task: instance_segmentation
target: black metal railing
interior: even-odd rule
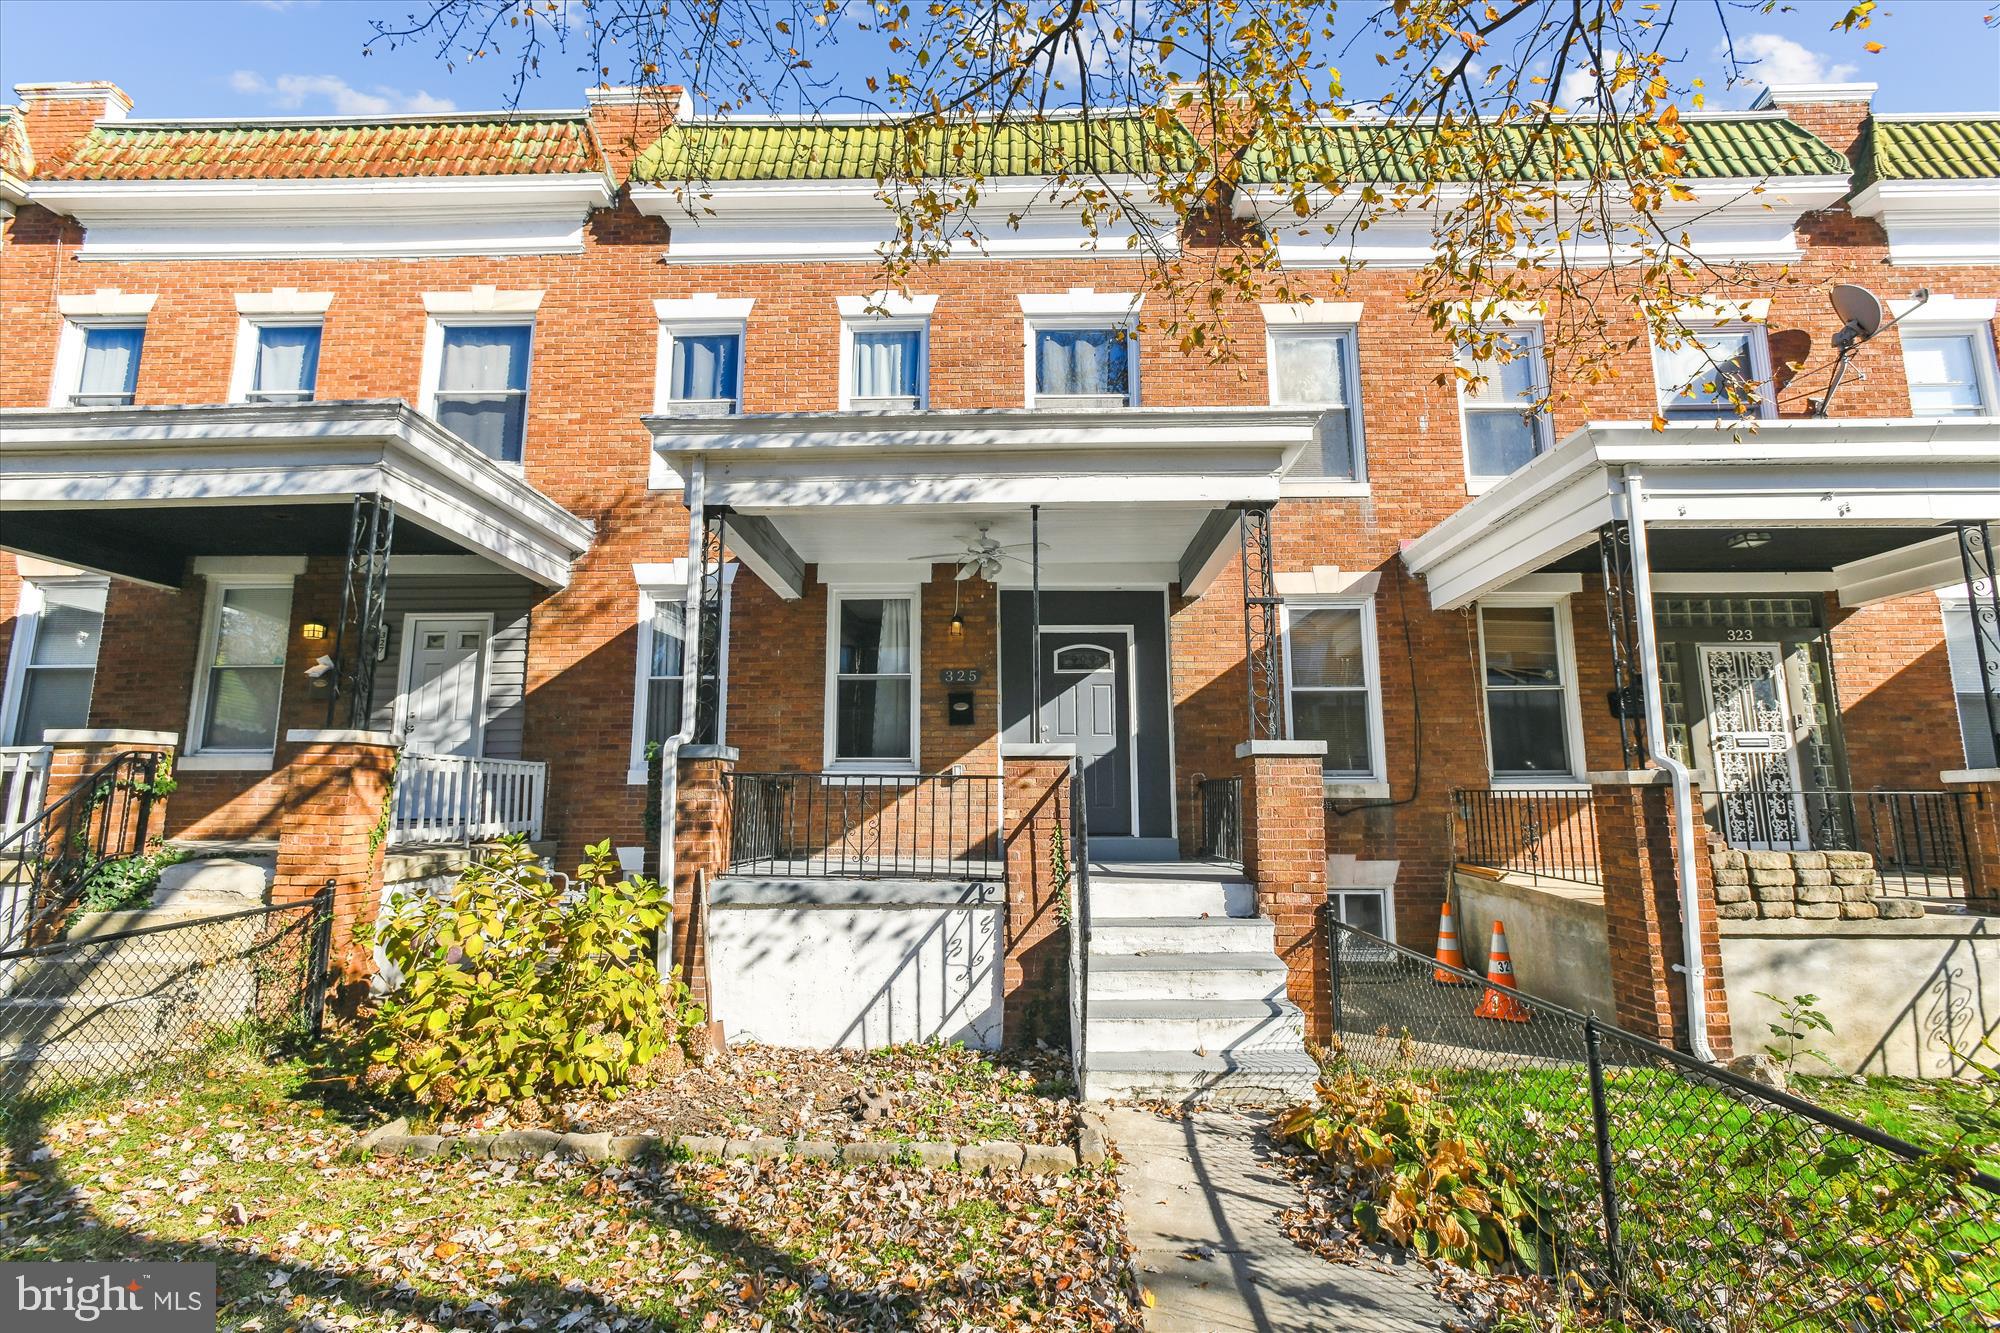
[[[1001,779],[990,775],[858,775],[806,773],[736,773],[729,780],[731,847],[728,869],[735,874],[809,878],[953,878],[995,882],[1005,878],[1005,854],[1000,835]]]
[[[1089,966],[1091,923],[1089,851],[1084,789],[1083,764],[1073,759],[1068,778],[1066,834],[1067,866],[1067,900],[1072,1063],[1079,1096],[1085,1095],[1087,1070]]]
[[[326,992],[334,891],[331,881],[311,899],[208,916],[146,924],[146,913],[77,914],[69,919],[62,939],[0,951],[0,1121],[10,1099],[48,1095],[145,1071],[152,1074],[224,1042],[295,1034],[310,1039],[319,1036]]]
[[[1645,1324],[1685,1330],[1936,1330],[1992,1327],[2000,1308],[2000,1178],[1969,1149],[1931,1153],[1862,1123],[1577,1012],[1513,991],[1495,1018],[1484,979],[1341,923],[1329,912],[1322,915],[1327,937],[1334,1037],[1326,1087],[1337,1090],[1342,1069],[1414,1089],[1412,1095],[1447,1106],[1461,1135],[1505,1169],[1542,1251],[1541,1268]]]
[[[1202,778],[1198,785],[1201,808],[1201,838],[1200,855],[1205,858],[1240,864],[1242,859],[1242,777]]]
[[[1517,872],[1588,884],[1601,884],[1596,825],[1588,789],[1550,788],[1458,788],[1452,792],[1453,810],[1459,826],[1457,860],[1461,863],[1500,871]]]
[[[156,751],[128,751],[116,755],[0,842],[0,950],[11,950],[52,939],[98,872],[108,864],[143,854],[147,845],[161,757]]]
[[[1931,898],[1965,898],[1970,841],[1964,794],[1944,791],[1831,791],[1806,792],[1804,802],[1812,851],[1858,851],[1872,856],[1883,893],[1901,896]]]

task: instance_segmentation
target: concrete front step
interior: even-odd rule
[[[1093,1002],[1132,999],[1248,1000],[1282,1000],[1287,990],[1287,970],[1275,955],[1251,953],[1092,956],[1089,962],[1089,993]]]
[[[107,1001],[67,996],[0,999],[0,1038],[10,1045],[64,1042],[145,1044],[167,1036],[197,1013],[204,1023],[219,1025],[248,1015],[252,1006],[249,993],[208,995],[196,991],[178,998],[142,997]]]
[[[1310,1094],[1320,1070],[1301,1045],[1203,1054],[1087,1048],[1083,1096],[1093,1101],[1110,1099],[1192,1101],[1221,1106],[1257,1106],[1289,1103]]]
[[[256,976],[251,962],[241,959],[218,960],[211,953],[115,950],[81,961],[72,958],[32,959],[19,962],[7,995],[19,998],[72,997],[100,1002],[153,995],[181,985],[197,984],[211,991],[253,993]]]
[[[72,917],[63,937],[71,943],[92,940],[129,931],[169,925],[184,925],[227,914],[237,908],[220,911],[210,905],[183,910],[176,908],[154,908],[83,914]],[[157,939],[143,946],[150,949],[195,948],[207,952],[220,948],[245,946],[254,940],[260,923],[257,917],[244,917],[178,933],[173,943]],[[122,946],[136,949],[138,943]]]
[[[1092,958],[1125,955],[1243,953],[1275,955],[1275,928],[1269,920],[1261,918],[1222,917],[1093,917],[1090,930],[1090,949]]]
[[[1114,878],[1092,879],[1089,892],[1090,915],[1094,924],[1105,919],[1155,917],[1223,917],[1248,918],[1256,915],[1253,887],[1240,877],[1218,875],[1212,878],[1145,878],[1121,875]]]
[[[1094,997],[1086,1012],[1086,1049],[1170,1052],[1217,1053],[1270,1046],[1302,1048],[1304,1025],[1302,1012],[1288,1000],[1140,999],[1099,1000]]]

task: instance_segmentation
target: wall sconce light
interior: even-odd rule
[[[949,623],[949,634],[954,637],[960,637],[964,634],[965,624],[962,614],[955,612]]]
[[[300,627],[301,638],[308,641],[317,641],[324,640],[327,636],[327,628],[325,624],[315,621],[306,621]]]

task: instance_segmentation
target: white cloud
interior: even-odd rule
[[[1736,56],[1745,67],[1745,77],[1760,84],[1815,83],[1842,82],[1851,79],[1858,71],[1858,66],[1849,63],[1829,64],[1827,55],[1814,51],[1791,39],[1776,33],[1753,33],[1735,43]],[[1720,44],[1715,53],[1717,59],[1726,58],[1729,52],[1728,44]]]
[[[274,109],[290,111],[329,108],[336,114],[361,116],[400,113],[442,113],[454,110],[456,103],[421,90],[411,93],[380,85],[365,90],[354,87],[338,76],[329,74],[282,74],[270,79],[256,72],[238,69],[229,76],[230,88],[241,95],[263,97]]]

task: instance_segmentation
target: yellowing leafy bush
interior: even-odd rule
[[[404,983],[376,1013],[369,1043],[370,1059],[394,1073],[393,1083],[429,1104],[455,1109],[529,1098],[550,1099],[566,1090],[610,1090],[622,1085],[703,1020],[678,983],[664,984],[654,961],[655,933],[666,917],[667,898],[661,886],[643,877],[623,878],[608,842],[586,848],[588,858],[565,893],[521,838],[512,838],[463,872],[449,896],[407,898],[375,934]]]
[[[1509,1167],[1493,1158],[1484,1143],[1462,1131],[1452,1108],[1431,1087],[1405,1079],[1383,1084],[1351,1071],[1340,1071],[1319,1085],[1317,1099],[1287,1110],[1274,1125],[1277,1137],[1351,1173],[1354,1220],[1368,1239],[1386,1241],[1484,1273],[1514,1262],[1531,1274],[1540,1269],[1545,1235],[1539,1203]]]

